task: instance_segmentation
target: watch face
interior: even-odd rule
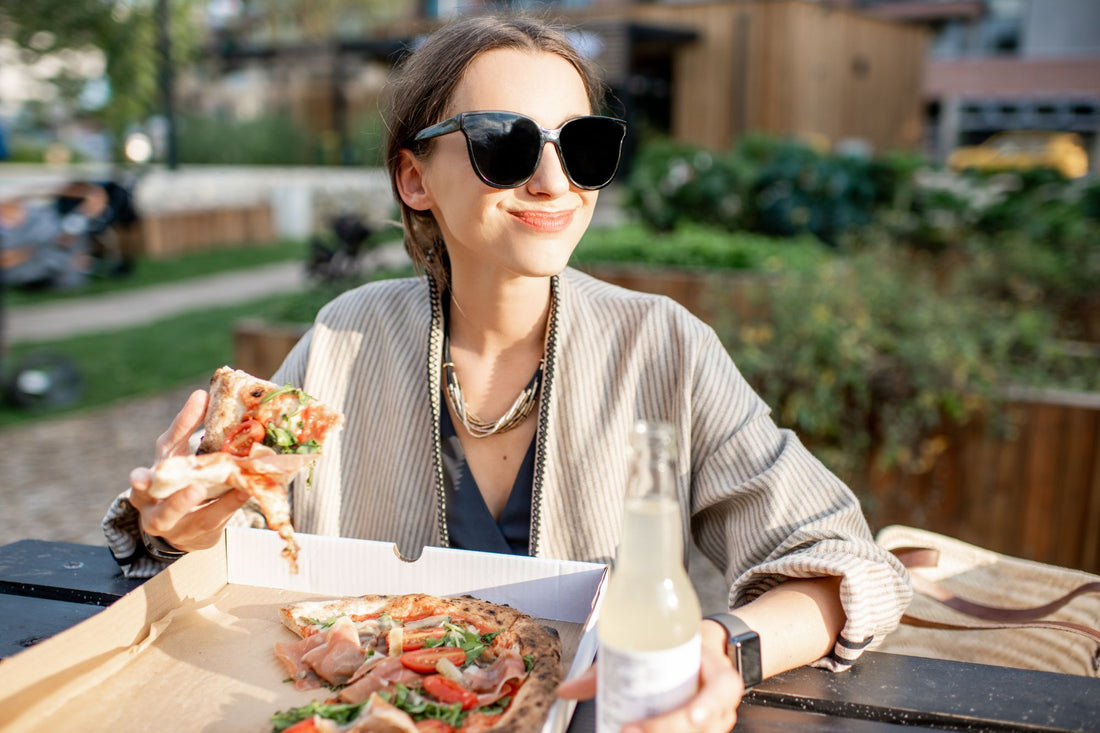
[[[759,636],[754,632],[750,631],[739,635],[736,639],[737,652],[736,665],[742,677],[744,686],[748,688],[758,684],[762,679],[762,673]],[[730,644],[735,644],[735,639],[731,637]]]
[[[762,679],[762,672],[759,635],[739,618],[731,614],[717,614],[708,618],[724,626],[728,632],[727,654],[741,675],[746,688],[758,684]]]

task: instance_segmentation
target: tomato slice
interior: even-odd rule
[[[406,652],[421,649],[429,639],[442,639],[447,633],[445,629],[439,628],[426,628],[428,629],[413,630],[405,629],[403,636],[403,644],[402,649]]]
[[[266,433],[264,426],[257,420],[249,418],[245,420],[235,427],[226,437],[221,448],[222,451],[241,457],[248,456],[253,444],[257,442],[262,442]]]
[[[401,663],[407,668],[423,674],[435,673],[437,664],[440,659],[447,659],[460,668],[466,662],[466,653],[463,649],[456,647],[435,647],[433,648],[423,648],[403,654],[400,658]]]
[[[316,723],[316,716],[312,716],[302,720],[283,730],[283,733],[320,733]]]
[[[471,733],[483,733],[492,729],[499,721],[503,714],[488,715],[475,710],[468,713],[463,722],[462,727],[458,730]]]
[[[336,421],[335,415],[329,414],[321,414],[310,406],[306,406],[301,410],[300,417],[303,426],[298,435],[298,442],[305,443],[312,439],[322,440],[332,428]]]
[[[415,723],[417,730],[421,733],[453,733],[455,729],[449,724],[439,719],[433,718],[427,718]]]
[[[446,705],[451,705],[457,703],[461,704],[463,710],[468,710],[478,705],[478,696],[472,691],[453,680],[439,675],[432,675],[425,678],[422,683],[422,690]]]

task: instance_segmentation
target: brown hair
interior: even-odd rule
[[[470,64],[481,53],[496,49],[512,49],[555,54],[570,62],[580,75],[593,110],[598,110],[604,89],[594,70],[572,45],[562,30],[540,20],[518,17],[473,17],[446,25],[429,36],[401,65],[390,82],[386,145],[386,161],[395,197],[401,209],[405,247],[417,271],[425,271],[443,287],[447,287],[449,278],[449,262],[439,227],[431,211],[416,211],[401,201],[396,180],[401,149],[409,149],[419,157],[430,153],[431,140],[413,143],[413,137],[421,130],[444,119],[455,90]]]

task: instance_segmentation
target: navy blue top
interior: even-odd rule
[[[522,555],[529,555],[530,533],[531,495],[534,472],[535,442],[533,438],[521,464],[510,494],[499,520],[493,518],[471,473],[446,404],[441,409],[440,431],[446,503],[446,517],[451,547],[463,549]]]

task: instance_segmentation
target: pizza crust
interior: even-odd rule
[[[212,453],[220,450],[229,432],[240,423],[249,406],[270,391],[280,387],[275,383],[255,377],[243,371],[224,366],[216,370],[211,379],[209,391],[210,395],[209,407],[204,420],[204,433],[198,448],[198,453]]]

